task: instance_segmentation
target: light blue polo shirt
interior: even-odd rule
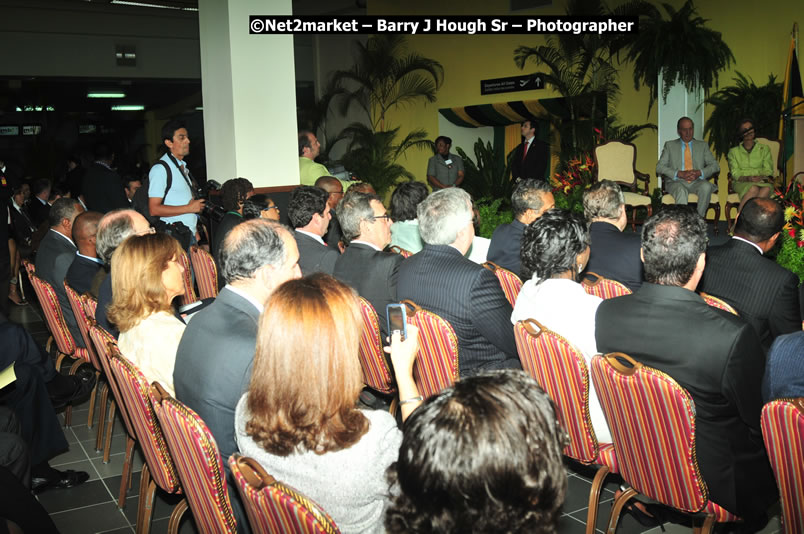
[[[167,206],[183,206],[188,204],[193,198],[192,192],[187,182],[166,153],[159,159],[166,162],[172,173],[172,181],[171,188],[163,199],[163,204]],[[164,165],[158,164],[152,167],[149,173],[149,184],[148,197],[153,198],[163,198],[167,181]],[[173,222],[182,222],[195,234],[199,215],[192,213],[182,214],[182,215],[167,217],[160,217],[161,220],[169,224]],[[177,160],[180,165],[185,165],[183,161]]]

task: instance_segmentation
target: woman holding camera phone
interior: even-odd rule
[[[301,279],[286,282],[273,293],[260,319],[256,353],[249,390],[241,399],[236,410],[236,437],[241,453],[259,461],[270,475],[294,487],[321,505],[344,533],[384,532],[383,520],[390,495],[384,472],[397,458],[402,435],[393,416],[383,411],[360,410],[356,405],[363,384],[358,352],[362,323],[356,295],[352,289],[328,275],[317,273]],[[418,348],[418,330],[407,324],[407,337],[403,340],[398,332],[392,336],[389,352],[395,369],[403,421],[422,402],[411,375]]]

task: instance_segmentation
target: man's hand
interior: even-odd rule
[[[187,206],[188,210],[188,213],[200,213],[203,209],[205,205],[205,199],[195,199],[190,202]]]

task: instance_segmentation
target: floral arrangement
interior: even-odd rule
[[[550,178],[557,207],[580,213],[583,213],[582,193],[595,182],[595,163],[588,152],[568,161],[564,170],[555,174]]]
[[[777,263],[786,268],[798,276],[800,280],[804,283],[804,206],[801,201],[804,196],[804,187],[799,181],[790,184],[784,192],[777,190],[776,195],[784,206],[784,216],[785,224],[782,231],[781,240],[781,247],[776,256]]]

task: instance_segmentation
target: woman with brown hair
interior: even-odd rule
[[[260,320],[256,352],[249,390],[241,399],[236,409],[235,428],[240,452],[259,461],[269,474],[299,490],[320,504],[332,517],[343,533],[383,532],[383,519],[390,493],[384,472],[397,458],[402,436],[393,416],[386,412],[357,409],[356,404],[363,384],[358,351],[362,322],[354,290],[328,275],[319,273],[300,279],[286,282],[273,293]],[[396,332],[392,338],[390,352],[396,374],[403,420],[422,402],[412,378],[412,370],[418,348],[418,331],[409,324],[404,342]]]
[[[171,305],[172,299],[184,293],[183,275],[184,269],[179,260],[182,250],[178,242],[172,237],[160,232],[127,238],[115,251],[111,260],[113,267],[111,271],[113,300],[108,309],[108,318],[120,331],[118,343],[121,353],[139,367],[149,382],[158,381],[170,394],[174,396],[173,371],[178,345],[186,325],[174,315]]]

